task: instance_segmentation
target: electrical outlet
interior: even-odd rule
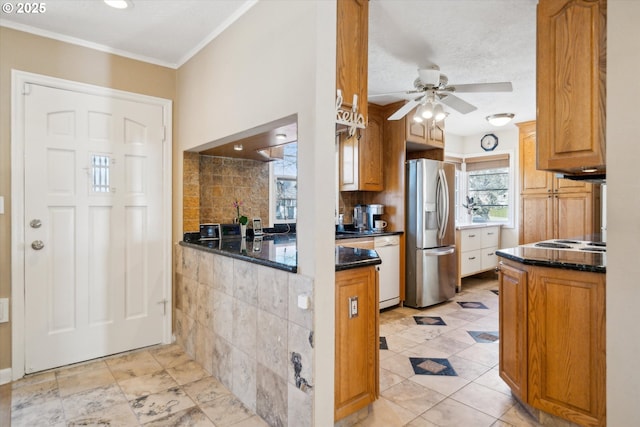
[[[9,299],[7,298],[0,298],[0,323],[4,323],[9,321]]]
[[[358,298],[359,297],[355,296],[349,298],[349,317],[350,319],[358,316]]]

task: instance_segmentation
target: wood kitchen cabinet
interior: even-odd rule
[[[369,0],[337,0],[337,8],[336,88],[342,90],[343,102],[343,108],[351,110],[354,93],[358,95],[358,111],[367,119],[367,107],[368,41]]]
[[[500,295],[500,375],[520,400],[542,411],[568,420],[583,426],[606,426],[606,401],[605,274],[527,265],[504,259],[501,263],[499,275]]]
[[[521,202],[520,229],[519,242],[523,244],[557,238],[572,238],[594,234],[598,229],[598,214],[599,186],[582,181],[569,180],[555,177],[554,173],[536,169],[536,150],[537,142],[536,121],[519,123]]]
[[[339,165],[340,191],[382,191],[384,187],[383,166],[383,119],[380,107],[372,104],[369,109],[369,115],[367,129],[358,130],[354,136],[350,137],[345,133],[340,136],[339,149]]]
[[[439,148],[444,149],[444,121],[436,122],[433,120],[428,120],[418,123],[413,120],[414,111],[410,113],[402,119],[405,123],[406,135],[406,140],[411,148],[418,150],[425,149]]]
[[[336,272],[335,313],[335,327],[336,331],[335,346],[335,388],[334,417],[336,421],[366,406],[376,400],[379,394],[379,336],[378,282],[376,266],[358,268]]]
[[[526,401],[527,379],[527,271],[503,264],[500,266],[499,283],[499,327],[500,331],[499,350],[499,375],[511,389],[513,394],[521,400]]]
[[[587,169],[596,169],[601,173],[605,171],[605,112],[606,90],[606,0],[539,0],[537,11],[537,120],[538,151],[537,164],[539,169],[582,175]]]
[[[459,292],[461,289],[461,278],[482,272],[493,270],[498,264],[498,259],[496,252],[500,245],[500,226],[487,226],[481,225],[474,228],[456,229],[456,237],[458,272],[457,287]]]

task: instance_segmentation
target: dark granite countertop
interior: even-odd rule
[[[592,272],[599,273],[606,273],[606,253],[599,253],[580,251],[572,251],[530,247],[519,246],[513,248],[496,250],[496,254],[501,257],[528,265],[557,268]]]
[[[349,232],[336,232],[335,240],[339,240],[350,239],[368,237],[376,237],[385,236],[400,235],[404,233],[401,231],[395,231],[373,232],[368,231],[364,232],[347,231]]]
[[[224,237],[220,240],[209,240],[201,241],[196,237],[197,233],[185,233],[185,240],[179,243],[183,246],[198,249],[290,272],[297,272],[297,255],[296,234],[267,235],[260,239],[254,238],[242,239],[238,237]],[[335,270],[340,271],[355,268],[381,264],[381,260],[375,250],[342,247],[336,245],[335,252]]]
[[[374,249],[366,249],[336,246],[335,251],[335,271],[341,271],[356,268],[377,265],[383,263]]]

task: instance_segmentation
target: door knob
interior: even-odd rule
[[[31,247],[35,250],[40,250],[44,248],[44,243],[40,240],[36,240],[32,242]]]
[[[33,228],[40,228],[42,224],[40,219],[34,219],[30,221],[30,226]]]

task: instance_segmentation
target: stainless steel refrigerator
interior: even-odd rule
[[[406,167],[406,296],[404,304],[411,307],[425,307],[448,300],[455,295],[457,276],[457,258],[455,244],[455,210],[454,206],[455,176],[455,165],[448,163],[425,159],[408,160]]]

